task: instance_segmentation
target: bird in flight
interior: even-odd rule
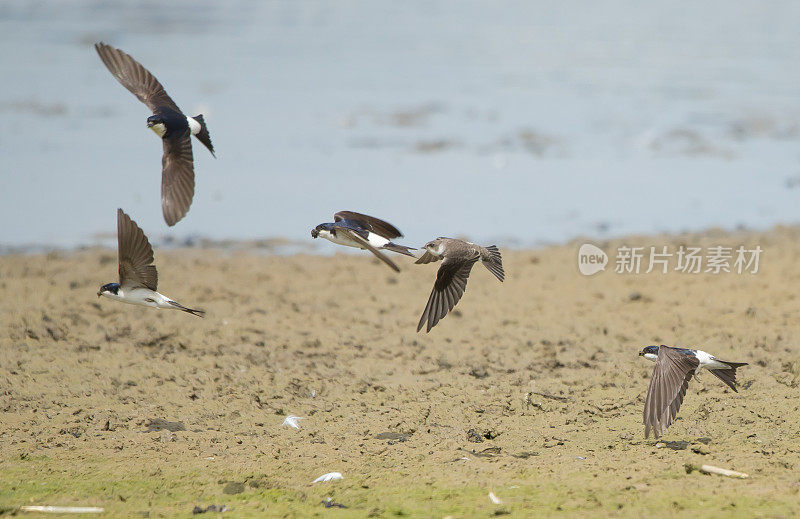
[[[118,239],[119,283],[104,284],[97,293],[98,297],[102,296],[126,303],[162,309],[177,309],[201,317],[206,313],[202,310],[192,309],[184,306],[157,292],[158,275],[154,262],[153,250],[147,238],[141,229],[122,209],[118,209],[117,215]]]
[[[648,438],[651,430],[657,439],[673,422],[682,403],[690,380],[704,368],[714,375],[734,391],[738,392],[736,386],[736,369],[748,364],[723,361],[701,350],[678,348],[662,346],[647,346],[640,351],[639,355],[655,362],[646,397],[643,416],[645,428],[645,438]]]
[[[458,302],[465,291],[470,272],[474,264],[479,260],[500,282],[504,280],[504,273],[500,251],[495,245],[484,247],[462,240],[444,237],[440,237],[424,245],[425,253],[414,263],[422,264],[443,260],[437,273],[437,277],[425,308],[418,324],[417,332],[419,332],[427,322],[426,333],[430,331]]]
[[[168,226],[173,226],[185,216],[192,202],[195,186],[191,135],[195,136],[215,156],[214,150],[207,127],[202,114],[192,117],[185,116],[153,75],[137,61],[121,50],[101,42],[94,45],[95,49],[103,62],[115,78],[151,110],[152,114],[147,120],[147,127],[154,131],[162,140],[163,147],[162,164],[162,187],[161,191],[163,216]]]
[[[399,267],[380,250],[388,250],[409,256],[416,257],[411,251],[415,249],[393,243],[392,239],[402,237],[402,233],[395,227],[387,222],[374,217],[350,211],[340,211],[334,214],[334,222],[318,224],[311,232],[312,238],[324,238],[336,244],[368,250],[394,270],[400,272]]]

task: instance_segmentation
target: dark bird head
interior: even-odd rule
[[[319,237],[320,231],[329,231],[333,235],[333,224],[329,223],[323,223],[318,225],[313,229],[311,231],[311,235],[313,239]]]
[[[103,285],[97,293],[98,297],[99,297],[107,293],[117,295],[120,287],[119,283],[109,283],[104,285]]]
[[[166,123],[165,119],[159,115],[153,115],[147,118],[147,127],[154,131],[158,136],[163,138],[166,134],[167,130]]]
[[[647,346],[642,349],[639,353],[639,356],[643,356],[652,355],[656,357],[658,356],[658,354],[659,346],[651,345],[652,346]]]

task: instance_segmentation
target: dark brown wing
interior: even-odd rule
[[[112,74],[120,83],[155,113],[157,108],[166,107],[181,113],[175,102],[171,99],[157,79],[145,68],[128,54],[103,42],[95,44],[95,48],[101,59]]]
[[[417,331],[419,332],[427,321],[426,334],[458,303],[465,291],[469,275],[473,266],[480,256],[476,254],[474,258],[464,259],[445,258],[437,273],[437,278],[427,304],[419,321]]]
[[[169,226],[173,226],[186,215],[192,202],[194,191],[194,182],[193,159],[190,134],[187,129],[181,136],[163,138],[162,175],[162,209],[165,221]]]
[[[365,248],[374,254],[379,259],[385,263],[391,268],[397,272],[401,271],[398,266],[379,250],[372,246],[369,242],[352,230],[344,227],[336,227],[336,234],[342,234],[359,243]]]
[[[156,292],[158,279],[156,268],[153,264],[154,260],[153,251],[147,238],[141,229],[122,209],[118,209],[118,249],[120,285],[124,288],[146,287]]]
[[[689,383],[699,364],[699,360],[695,356],[686,355],[675,349],[665,346],[660,346],[658,357],[651,378],[644,407],[643,420],[645,427],[645,437],[648,438],[651,428],[656,439],[667,430],[675,418],[684,398]]]
[[[334,223],[343,220],[354,220],[362,223],[367,228],[373,232],[388,239],[398,238],[404,236],[397,228],[386,222],[377,218],[362,214],[350,211],[340,211],[334,214]]]

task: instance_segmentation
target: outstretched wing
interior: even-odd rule
[[[102,61],[117,80],[155,113],[158,108],[166,107],[180,113],[180,109],[165,91],[163,87],[155,77],[138,62],[129,55],[121,50],[101,42],[95,44],[95,48]]]
[[[365,228],[375,233],[388,239],[398,238],[403,236],[401,232],[395,227],[387,222],[371,216],[351,211],[340,211],[334,214],[334,222],[345,220],[354,220],[363,224]]]
[[[337,234],[342,234],[358,243],[371,252],[379,259],[385,263],[391,268],[397,272],[401,271],[398,266],[379,250],[373,246],[365,239],[353,230],[345,227],[337,226],[336,231]]]
[[[479,258],[478,254],[471,258],[445,258],[437,273],[437,278],[425,308],[418,324],[417,332],[421,330],[427,321],[426,333],[430,331],[458,302],[465,291],[470,271]]]
[[[675,418],[684,398],[689,383],[699,364],[698,359],[694,356],[681,353],[676,349],[660,345],[658,357],[651,378],[644,407],[643,420],[645,427],[645,438],[649,437],[650,429],[656,438],[665,432]]]
[[[165,221],[169,226],[173,226],[185,216],[189,209],[192,202],[195,184],[193,166],[193,157],[189,130],[186,130],[182,135],[163,138],[162,175],[162,209]]]
[[[131,288],[144,287],[154,291],[157,291],[157,273],[156,268],[153,264],[154,260],[153,251],[147,238],[141,229],[122,209],[118,209],[118,249],[120,285],[124,288]]]
[[[424,254],[420,258],[415,261],[415,264],[425,264],[438,261],[442,259],[442,256],[435,255],[426,250]]]

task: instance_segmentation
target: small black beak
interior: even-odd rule
[[[319,234],[319,231],[316,229],[312,229],[311,232],[311,237],[313,238],[317,238]]]
[[[152,121],[147,121],[147,127],[150,128],[154,125],[154,122]]]
[[[102,291],[98,291],[97,294],[98,298],[101,297],[102,293]]]
[[[642,351],[640,351],[639,354],[639,356],[644,356],[644,352]]]

